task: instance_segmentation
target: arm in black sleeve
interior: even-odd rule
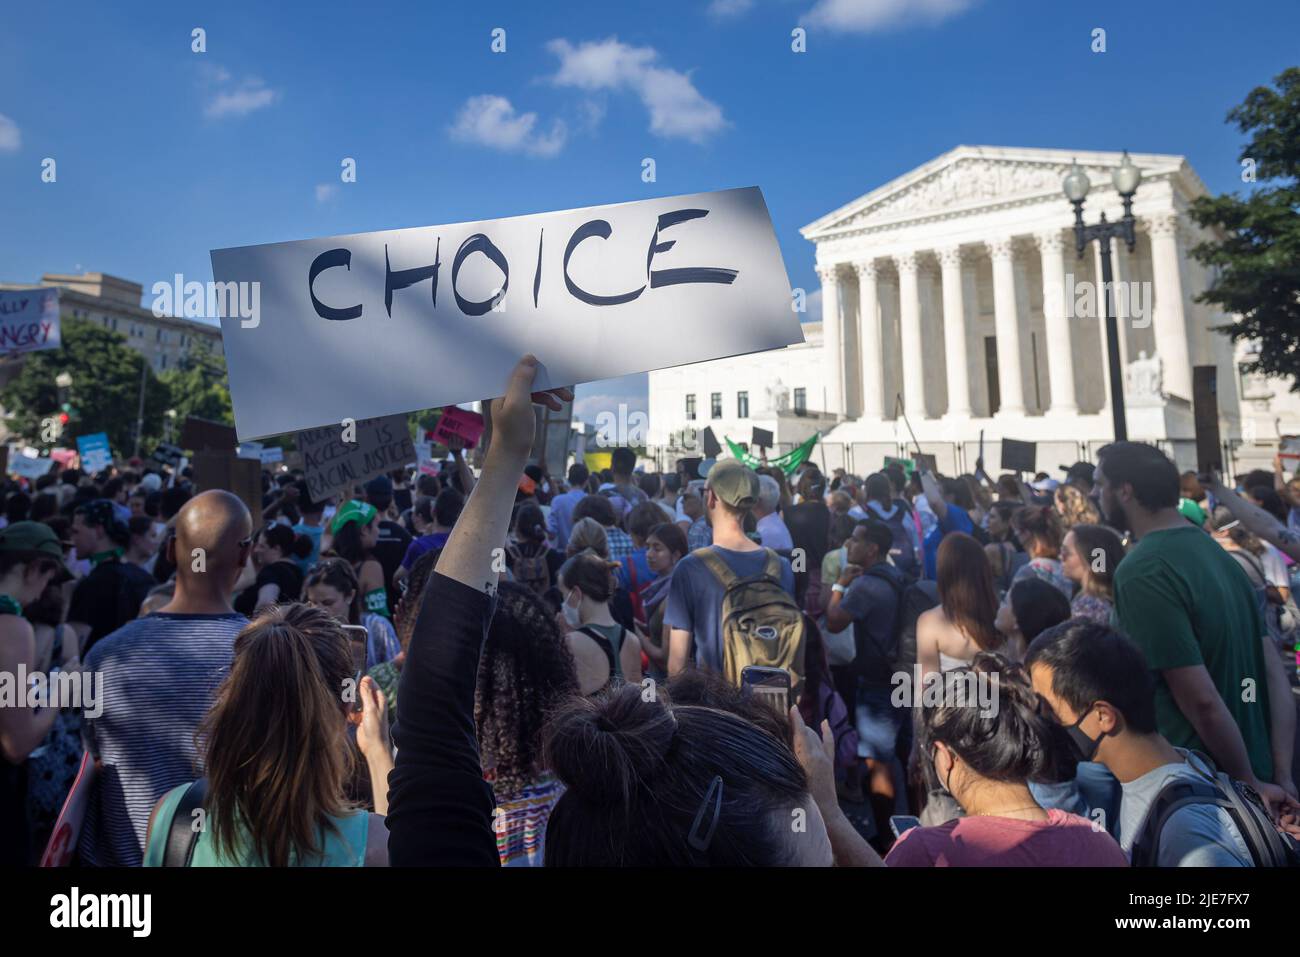
[[[473,712],[479,659],[492,611],[492,599],[484,593],[435,572],[427,587],[400,680],[394,738],[398,747],[395,767],[389,778],[389,859],[394,866],[499,866],[493,826],[494,796],[482,775]]]

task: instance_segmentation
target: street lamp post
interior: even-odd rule
[[[1125,150],[1121,164],[1112,173],[1113,184],[1123,203],[1124,214],[1119,222],[1109,223],[1103,210],[1098,224],[1084,225],[1083,206],[1091,185],[1086,173],[1074,162],[1063,182],[1063,190],[1075,210],[1075,243],[1078,256],[1081,260],[1089,243],[1096,239],[1100,247],[1102,270],[1102,288],[1098,297],[1105,321],[1114,435],[1116,441],[1127,440],[1127,432],[1123,390],[1123,372],[1120,355],[1118,321],[1110,302],[1113,281],[1110,245],[1112,238],[1122,239],[1131,253],[1136,245],[1135,218],[1132,213],[1132,200],[1140,181],[1141,173]]]

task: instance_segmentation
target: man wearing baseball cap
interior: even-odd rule
[[[119,517],[113,503],[106,499],[95,499],[80,505],[75,509],[71,537],[79,558],[91,560],[91,572],[75,586],[68,606],[67,623],[77,632],[83,656],[98,641],[135,618],[145,597],[157,582],[140,566],[121,561],[130,538],[127,526]]]
[[[698,667],[718,671],[722,670],[721,613],[725,588],[700,556],[706,549],[700,549],[682,559],[673,571],[665,620],[670,628],[669,660],[668,667],[670,676],[682,670],[693,659]],[[717,461],[708,473],[704,495],[705,514],[713,533],[713,544],[706,548],[715,552],[739,578],[757,576],[764,572],[769,552],[747,536],[743,527],[746,514],[759,499],[760,483],[756,473],[734,458]],[[780,584],[793,597],[795,589],[793,571],[788,560],[780,558]]]

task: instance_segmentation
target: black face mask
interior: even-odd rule
[[[1072,747],[1078,760],[1085,762],[1092,761],[1099,747],[1103,734],[1095,739],[1089,737],[1080,727],[1082,723],[1092,711],[1092,706],[1072,725],[1063,728],[1069,737]]]

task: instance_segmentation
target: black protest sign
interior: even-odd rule
[[[1004,438],[1001,442],[1001,468],[1005,471],[1034,473],[1036,469],[1036,443]]]
[[[1193,411],[1198,473],[1222,472],[1222,452],[1219,427],[1219,414],[1217,398],[1217,368],[1211,364],[1193,367]]]

